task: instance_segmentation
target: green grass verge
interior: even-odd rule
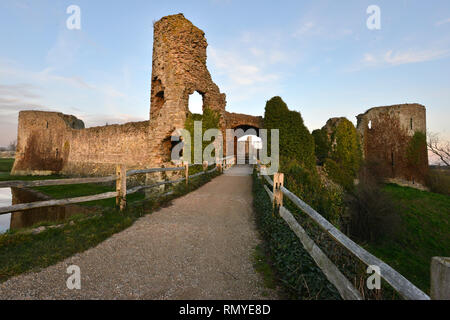
[[[0,283],[12,277],[30,271],[36,271],[54,264],[77,253],[82,252],[97,245],[112,235],[129,227],[139,218],[154,211],[177,197],[184,195],[196,189],[209,181],[219,174],[215,172],[207,176],[205,175],[191,179],[187,187],[183,182],[173,188],[173,193],[163,198],[149,199],[133,203],[123,212],[113,209],[105,208],[97,214],[88,216],[82,215],[74,216],[69,219],[75,223],[66,222],[62,228],[48,229],[39,234],[32,234],[23,230],[17,231],[10,231],[0,236]]]
[[[98,194],[115,191],[115,187],[108,186],[97,184],[80,184],[76,185],[72,185],[50,186],[38,187],[32,188],[47,195],[55,199],[73,198],[78,197]],[[114,208],[116,204],[116,198],[112,198],[106,199],[82,203],[77,205],[90,206],[99,206],[103,207]],[[128,195],[127,196],[127,202],[131,203],[142,200],[146,197],[143,193],[138,192]]]
[[[14,158],[0,158],[0,172],[5,172],[9,173],[11,170],[13,166],[14,162]]]
[[[403,226],[396,238],[366,245],[366,249],[390,265],[427,294],[430,290],[430,264],[433,256],[450,256],[450,196],[448,196],[390,184],[384,188],[394,199],[397,203],[397,208],[401,216]]]

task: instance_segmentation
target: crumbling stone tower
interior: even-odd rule
[[[181,14],[164,17],[154,24],[154,36],[151,91],[150,126],[150,134],[154,141],[163,141],[163,143],[156,146],[153,153],[161,153],[164,159],[170,157],[170,138],[175,129],[184,128],[186,118],[189,113],[188,105],[189,95],[196,91],[203,96],[203,109],[208,108],[218,111],[221,115],[221,126],[224,127],[224,117],[226,101],[225,94],[220,93],[218,86],[212,81],[211,76],[206,66],[206,52],[207,44],[204,32],[195,26]]]

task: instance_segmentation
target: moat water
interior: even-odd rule
[[[0,188],[0,207],[9,206],[12,204],[12,193],[10,188]],[[6,213],[8,214],[0,214],[0,234],[5,232],[9,230],[10,227],[11,213]]]
[[[11,213],[0,214],[0,234],[7,232],[9,230],[13,230],[31,227],[41,222],[63,222],[73,215],[82,213],[85,214],[90,212],[90,209],[74,205],[70,205],[66,206],[62,206],[39,208]],[[38,192],[25,188],[0,188],[0,207],[9,206],[13,204],[27,203],[46,200],[49,199]]]

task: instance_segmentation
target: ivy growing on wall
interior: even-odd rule
[[[203,111],[203,114],[197,114],[189,113],[185,123],[185,129],[190,132],[191,138],[191,157],[190,161],[193,162],[194,158],[194,129],[195,121],[202,121],[202,154],[206,147],[214,141],[203,141],[203,137],[205,132],[209,129],[219,129],[220,114],[216,111],[206,107]],[[186,161],[189,159],[184,158],[185,156],[183,157]]]
[[[408,143],[406,150],[406,157],[410,171],[418,173],[422,177],[424,177],[426,173],[426,168],[422,165],[427,162],[427,149],[426,134],[422,132],[415,132],[415,133]]]

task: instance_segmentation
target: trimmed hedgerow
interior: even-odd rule
[[[278,96],[271,98],[266,104],[264,119],[264,125],[266,129],[279,129],[279,143],[280,157],[288,158],[297,160],[301,165],[308,169],[312,169],[315,167],[314,140],[312,136],[304,124],[303,120],[299,112],[289,110],[285,102]],[[270,150],[270,134],[268,141],[269,146],[268,150]]]

